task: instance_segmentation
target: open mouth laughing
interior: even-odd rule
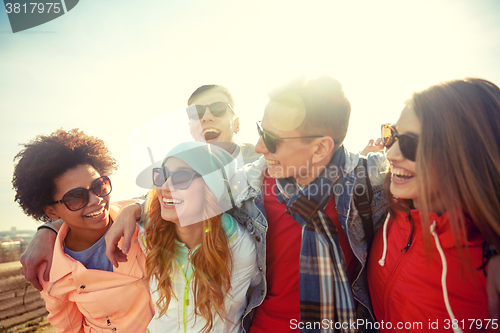
[[[412,179],[412,178],[416,175],[404,169],[400,168],[396,168],[392,167],[391,170],[392,176],[392,180],[397,183],[403,183],[408,181]]]
[[[173,208],[177,205],[179,205],[183,203],[185,201],[181,200],[172,198],[167,198],[163,197],[162,199],[164,206],[168,207],[169,208]]]
[[[85,217],[93,219],[100,220],[104,218],[105,216],[105,207],[101,207],[100,209],[89,214],[85,215]]]
[[[203,135],[206,141],[208,142],[217,140],[220,136],[221,135],[221,131],[217,129],[213,128],[208,128],[203,130]]]
[[[276,167],[280,165],[280,162],[278,161],[270,160],[266,160],[267,162],[268,167]]]

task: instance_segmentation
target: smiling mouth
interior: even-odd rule
[[[411,174],[399,169],[393,169],[392,172],[392,177],[393,177],[397,180],[404,181],[408,180],[414,177],[415,176]]]
[[[280,164],[278,161],[266,160],[268,165],[276,165]]]
[[[219,138],[221,131],[216,129],[210,128],[209,129],[205,129],[203,132],[203,135],[206,141],[213,141]]]
[[[95,212],[85,215],[85,217],[94,218],[104,213],[105,207],[102,207],[101,209]]]
[[[171,199],[163,198],[163,200],[164,204],[169,205],[174,205],[181,204],[185,201],[175,199]]]

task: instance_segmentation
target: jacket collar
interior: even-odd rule
[[[439,238],[442,248],[452,248],[456,246],[455,239],[450,221],[449,212],[439,215],[433,212],[429,212],[429,221],[431,225],[435,222],[436,224],[436,232]],[[465,232],[468,238],[467,242],[469,246],[482,243],[484,241],[482,237],[477,237],[481,235],[472,221],[465,215]],[[410,211],[411,216],[413,220],[415,228],[422,229],[423,216],[421,211],[415,209]],[[406,215],[406,213],[398,211],[398,214]],[[462,244],[465,244],[462,236]]]
[[[64,252],[63,243],[69,230],[69,226],[64,222],[56,239],[54,247],[52,265],[50,275],[50,281],[54,282],[71,273],[79,266],[83,269],[81,274],[85,274],[86,269],[84,267],[82,263],[74,259]],[[134,265],[129,264],[130,262],[120,264],[118,268],[113,268],[113,272],[117,272],[122,274],[133,276],[132,271]],[[134,258],[140,254],[141,250],[139,246],[134,246],[133,243],[127,256],[129,259]],[[133,239],[137,239],[138,230],[136,227]],[[118,247],[122,247],[123,238],[118,242]],[[107,273],[107,271],[101,271]]]
[[[249,185],[249,188],[255,191],[259,191],[262,185],[264,180],[265,172],[267,166],[267,162],[263,155],[257,161],[251,164],[245,165],[244,170],[246,173],[247,180]]]
[[[60,229],[54,245],[53,258],[52,262],[53,262],[50,273],[50,281],[56,281],[60,279],[64,276],[72,272],[73,266],[77,264],[75,260],[67,260],[71,258],[64,252],[63,243],[66,237],[69,230],[69,226],[64,222]]]
[[[247,178],[248,184],[247,190],[241,192],[242,194],[239,198],[238,202],[245,201],[250,197],[255,196],[257,192],[259,192],[262,186],[264,180],[265,172],[267,166],[267,162],[262,155],[258,160],[253,163],[245,165],[242,171],[245,172]],[[359,154],[355,154],[348,152],[344,145],[340,149],[344,149],[345,161],[344,166],[340,166],[344,174],[348,174],[352,172],[357,165],[359,160]]]

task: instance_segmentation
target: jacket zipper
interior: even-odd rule
[[[188,332],[187,331],[186,309],[186,306],[189,305],[189,283],[191,276],[187,279],[185,275],[184,301],[183,304],[183,315],[184,333]],[[191,263],[191,257],[192,249],[189,249],[188,252],[186,268],[186,275],[187,275],[189,267]]]
[[[95,292],[112,289],[130,285],[138,283],[140,280],[144,280],[145,278],[145,273],[140,264],[139,266],[143,275],[141,279],[140,277],[138,280],[130,282],[126,284],[118,285],[104,288],[96,289],[82,291],[79,293],[88,293]],[[139,261],[137,258],[135,259],[138,261]],[[52,290],[52,287],[51,290],[49,292]]]
[[[106,324],[107,322],[108,327],[104,327],[96,324],[88,319],[88,317],[85,317],[84,320],[89,323],[91,324],[91,325],[104,330],[116,331],[116,327],[110,327],[109,326],[111,326],[111,322],[109,318],[109,316],[107,316],[106,319]]]
[[[401,249],[402,254],[403,253],[406,253],[411,246],[412,244],[412,240],[411,240],[414,230],[414,225],[413,220],[411,216],[411,213],[408,213],[407,215],[409,222],[411,226],[410,233],[408,238],[407,245],[405,248]]]
[[[185,283],[184,290],[184,294],[182,302],[183,315],[184,332],[186,333],[187,331],[186,309],[186,306],[189,305],[189,283],[192,276],[192,274],[188,279],[186,275],[187,273],[191,259],[191,257],[192,249],[188,249],[188,254],[186,268],[186,274],[184,272],[182,268],[176,263],[173,265],[177,266],[181,273],[184,279]]]
[[[409,251],[411,251],[412,247],[409,247],[407,251],[403,252],[404,251],[400,251],[403,253],[389,279],[389,281],[386,286],[387,286],[385,291],[384,294],[384,312],[387,312],[388,304],[389,301],[388,296],[389,295],[396,280],[396,278],[403,267],[406,260],[408,259],[409,255]],[[420,229],[414,239],[415,242],[421,233]]]

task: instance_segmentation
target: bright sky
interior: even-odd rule
[[[138,126],[166,113],[178,114],[192,91],[200,85],[214,83],[226,86],[233,92],[242,127],[236,141],[256,143],[255,121],[260,120],[267,100],[266,91],[275,84],[301,73],[314,74],[327,73],[340,80],[352,105],[350,128],[345,144],[349,150],[360,151],[369,139],[379,136],[379,124],[397,119],[403,103],[412,93],[443,80],[472,76],[484,78],[500,85],[500,2],[496,0],[332,1],[255,0],[250,2],[224,0],[162,1],[84,0],[62,17],[24,32],[12,34],[6,12],[0,4],[0,212],[0,229],[35,229],[38,223],[23,214],[14,198],[12,187],[13,158],[21,146],[39,134],[48,134],[59,128],[70,129],[77,127],[104,140],[119,163],[119,170],[112,176],[114,200],[143,195],[144,190],[136,186],[132,160],[137,165],[138,154],[129,154],[129,138],[137,136]],[[164,136],[155,138],[172,146],[188,133],[187,120],[166,123]]]

